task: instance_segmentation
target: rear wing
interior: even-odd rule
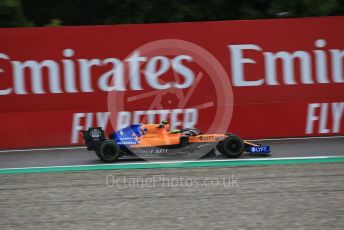
[[[97,150],[102,142],[106,140],[104,130],[100,127],[90,127],[89,129],[85,131],[81,131],[83,138],[87,147],[87,150]]]

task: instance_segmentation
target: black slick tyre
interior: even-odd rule
[[[114,140],[105,140],[105,141],[101,143],[98,154],[97,152],[96,152],[99,158],[103,161],[109,163],[113,162],[117,160],[120,154],[120,150],[117,144],[116,144]]]
[[[242,139],[239,136],[231,135],[217,145],[217,150],[222,154],[230,158],[235,158],[240,156],[244,151],[244,143]]]

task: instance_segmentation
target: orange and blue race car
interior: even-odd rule
[[[106,138],[104,130],[100,127],[92,127],[85,131],[82,131],[82,135],[87,147],[87,150],[94,151],[101,160],[105,162],[114,162],[123,156],[130,156],[135,155],[141,158],[154,157],[183,157],[187,156],[200,158],[210,153],[218,152],[226,157],[235,158],[240,156],[244,152],[266,155],[270,153],[270,146],[262,145],[242,140],[240,137],[229,133],[221,134],[205,134],[196,128],[189,128],[178,130],[179,129],[170,130],[169,124],[165,121],[160,124],[135,124],[112,133]]]

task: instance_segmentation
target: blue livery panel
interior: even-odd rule
[[[253,146],[247,149],[246,151],[254,154],[256,153],[257,154],[263,154],[270,153],[270,146],[260,145],[262,146]]]
[[[132,125],[123,129],[121,129],[115,132],[114,134],[114,138],[115,142],[119,145],[133,145],[138,144],[138,142],[140,139],[142,133],[144,133],[144,130],[142,130],[142,125],[140,124],[136,124],[138,125]]]

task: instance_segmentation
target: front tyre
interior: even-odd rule
[[[244,151],[244,143],[242,139],[239,136],[231,135],[217,145],[217,149],[218,149],[220,153],[228,157],[233,158],[239,157]]]
[[[111,163],[117,160],[120,154],[120,150],[118,146],[115,142],[114,140],[106,140],[100,144],[99,152],[97,154],[99,158],[105,162]]]

